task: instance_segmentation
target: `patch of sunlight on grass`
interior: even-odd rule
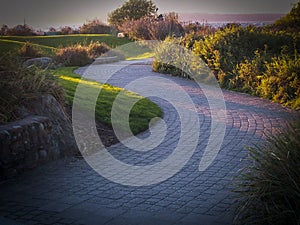
[[[125,91],[126,92],[126,96],[131,97],[139,98],[139,99],[143,97],[129,91],[127,91],[125,89],[107,84],[103,84],[95,81],[82,79],[81,78],[77,78],[61,75],[63,76],[59,76],[59,78],[64,80],[69,81],[76,83],[78,83],[86,85],[90,87],[93,87],[108,90],[106,91],[111,91],[116,92]]]
[[[149,124],[150,120],[155,117],[161,117],[162,113],[161,109],[154,103],[147,99],[141,96],[136,93],[128,91],[122,88],[113,86],[108,84],[99,83],[93,80],[86,79],[82,79],[79,75],[73,73],[73,70],[78,67],[63,67],[55,70],[54,73],[56,78],[65,91],[67,100],[69,105],[73,105],[73,99],[79,82],[87,95],[82,96],[78,96],[82,102],[81,108],[87,111],[90,107],[91,103],[89,98],[90,94],[95,94],[95,89],[99,89],[100,93],[97,100],[96,105],[95,112],[96,120],[104,123],[111,126],[111,111],[113,103],[118,94],[122,91],[125,91],[124,95],[119,96],[121,100],[122,104],[118,105],[121,114],[127,108],[127,104],[128,100],[132,99],[136,99],[137,103],[133,107],[130,113],[129,123],[133,133],[136,134],[147,129]]]

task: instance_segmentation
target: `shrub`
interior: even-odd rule
[[[155,55],[155,59],[153,63],[153,70],[159,72],[173,75],[174,76],[179,76],[185,78],[191,79],[191,75],[199,81],[206,83],[208,83],[215,80],[214,76],[206,65],[198,56],[194,54],[189,50],[182,46],[182,40],[177,38],[168,37],[166,40],[157,45],[154,50]],[[213,78],[213,80],[210,79]]]
[[[294,108],[300,111],[300,59],[299,54],[296,53],[294,57],[286,54],[276,57],[274,57],[270,63],[266,64],[266,70],[263,75],[260,88],[260,92],[262,96],[270,99],[280,103]]]
[[[33,44],[29,42],[26,42],[19,50],[19,54],[21,57],[30,58],[34,58],[41,57],[42,55],[42,53],[38,47],[37,47]]]
[[[168,37],[160,44],[155,48],[155,59],[152,65],[152,67],[153,71],[162,73],[166,74],[170,74],[174,76],[189,77],[185,72],[180,69],[180,63],[184,61],[185,60],[181,58],[181,54],[177,47],[180,43],[180,41],[181,40],[170,37]]]
[[[266,65],[268,58],[268,57],[265,52],[261,53],[257,51],[256,50],[255,55],[255,56],[252,60],[246,59],[237,66],[236,70],[234,70],[234,74],[232,78],[230,79],[229,84],[229,88],[248,93],[254,95],[259,95],[259,88],[261,84],[261,80],[262,76],[266,69]],[[223,82],[222,79],[221,82]]]
[[[124,33],[128,35],[128,37],[129,37],[134,40],[149,40],[151,39],[150,34],[149,27],[152,22],[152,18],[150,17],[146,17],[136,20],[129,20],[124,22],[120,28]]]
[[[165,40],[166,37],[171,36],[180,37],[184,35],[184,30],[178,19],[177,14],[173,13],[168,13],[170,14],[164,15],[163,19],[158,19],[154,16],[150,16],[141,18],[137,20],[132,20],[124,22],[120,29],[125,33],[131,38],[135,40]]]
[[[165,40],[167,36],[178,37],[182,37],[184,34],[184,29],[180,23],[178,19],[178,15],[174,13],[171,13],[164,15],[163,20],[160,20],[153,22],[149,28],[150,32],[151,39],[154,40]]]
[[[66,66],[84,66],[92,62],[92,60],[89,55],[88,48],[78,44],[75,45],[59,49],[57,54],[56,57],[56,61],[65,65]]]
[[[98,57],[107,52],[110,50],[110,47],[104,43],[99,43],[98,41],[96,42],[92,42],[87,46],[87,50],[89,54],[89,55],[91,58],[95,58]]]
[[[13,121],[18,118],[18,114],[16,110],[23,105],[26,101],[39,96],[42,94],[52,94],[63,106],[64,102],[64,94],[63,90],[55,81],[52,75],[49,71],[39,69],[35,67],[27,68],[22,68],[22,62],[18,60],[16,56],[8,56],[0,59],[0,124],[8,122]]]
[[[244,28],[238,25],[229,25],[202,40],[195,42],[193,49],[195,53],[201,57],[216,74],[220,81],[221,86],[227,88],[230,86],[229,84],[232,74],[238,65],[246,59],[251,60],[255,57],[255,51],[266,51],[267,54],[272,55],[279,55],[283,46],[287,46],[287,51],[291,53],[294,51],[294,44],[292,36],[286,35],[273,34],[260,31],[258,28],[251,26]]]
[[[212,35],[216,30],[217,29],[207,24],[201,24],[198,22],[194,23],[190,23],[184,26],[185,33],[192,34],[196,36],[197,37],[201,36],[205,36]]]
[[[267,138],[267,142],[263,147],[250,148],[250,154],[252,163],[246,168],[237,180],[238,187],[237,189],[240,199],[240,205],[235,218],[236,222],[246,225],[250,224],[267,225],[282,225],[286,224],[293,225],[299,225],[300,219],[300,130],[300,121],[298,120],[287,128],[276,135],[271,135]]]
[[[79,29],[79,33],[84,34],[110,34],[112,29],[111,27],[106,25],[99,20],[97,19],[93,19],[95,20],[88,21],[82,25]]]

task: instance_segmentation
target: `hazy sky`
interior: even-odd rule
[[[36,28],[47,28],[51,26],[56,27],[60,25],[81,25],[88,19],[92,19],[97,18],[105,22],[106,22],[108,12],[113,10],[122,5],[125,0],[113,0],[111,1],[97,0],[21,0],[0,0],[0,24],[6,24],[10,26],[23,23],[24,18],[26,18],[26,23]],[[182,0],[152,0],[158,7],[160,13],[174,11],[178,13],[261,13],[287,13],[291,8],[292,4],[297,2],[299,0]]]

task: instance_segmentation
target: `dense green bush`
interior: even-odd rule
[[[216,74],[220,81],[221,86],[226,88],[230,87],[229,83],[233,72],[240,63],[244,62],[245,59],[252,60],[255,56],[255,51],[266,51],[267,54],[272,55],[280,54],[283,46],[287,46],[287,51],[292,52],[294,48],[292,36],[267,33],[260,31],[260,29],[253,26],[249,26],[245,28],[238,25],[229,25],[202,40],[195,42],[193,51],[200,56]]]
[[[280,56],[273,58],[271,62],[266,64],[266,70],[262,77],[261,84],[258,88],[261,95],[262,96],[290,107],[300,110],[300,57],[297,53],[293,56],[283,54]]]
[[[260,95],[259,88],[261,84],[262,74],[265,72],[266,68],[266,63],[270,60],[268,56],[267,57],[266,52],[261,53],[257,50],[253,59],[245,59],[245,61],[241,62],[237,67],[232,73],[232,78],[229,79],[229,88],[235,90],[259,96]],[[219,77],[222,83],[222,81],[223,77]]]
[[[253,224],[258,225],[299,225],[300,221],[300,122],[297,120],[285,130],[282,131],[275,135],[269,136],[265,145],[261,147],[250,148],[251,164],[245,168],[239,177],[236,181],[237,187],[236,191],[239,193],[240,206],[237,211],[236,222],[240,224],[247,225]]]

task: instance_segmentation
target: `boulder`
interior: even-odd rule
[[[48,68],[55,69],[55,65],[53,64],[53,60],[51,58],[47,57],[41,57],[39,58],[35,58],[26,60],[23,64],[23,67],[26,68],[30,67],[31,66],[35,66],[43,69]]]

